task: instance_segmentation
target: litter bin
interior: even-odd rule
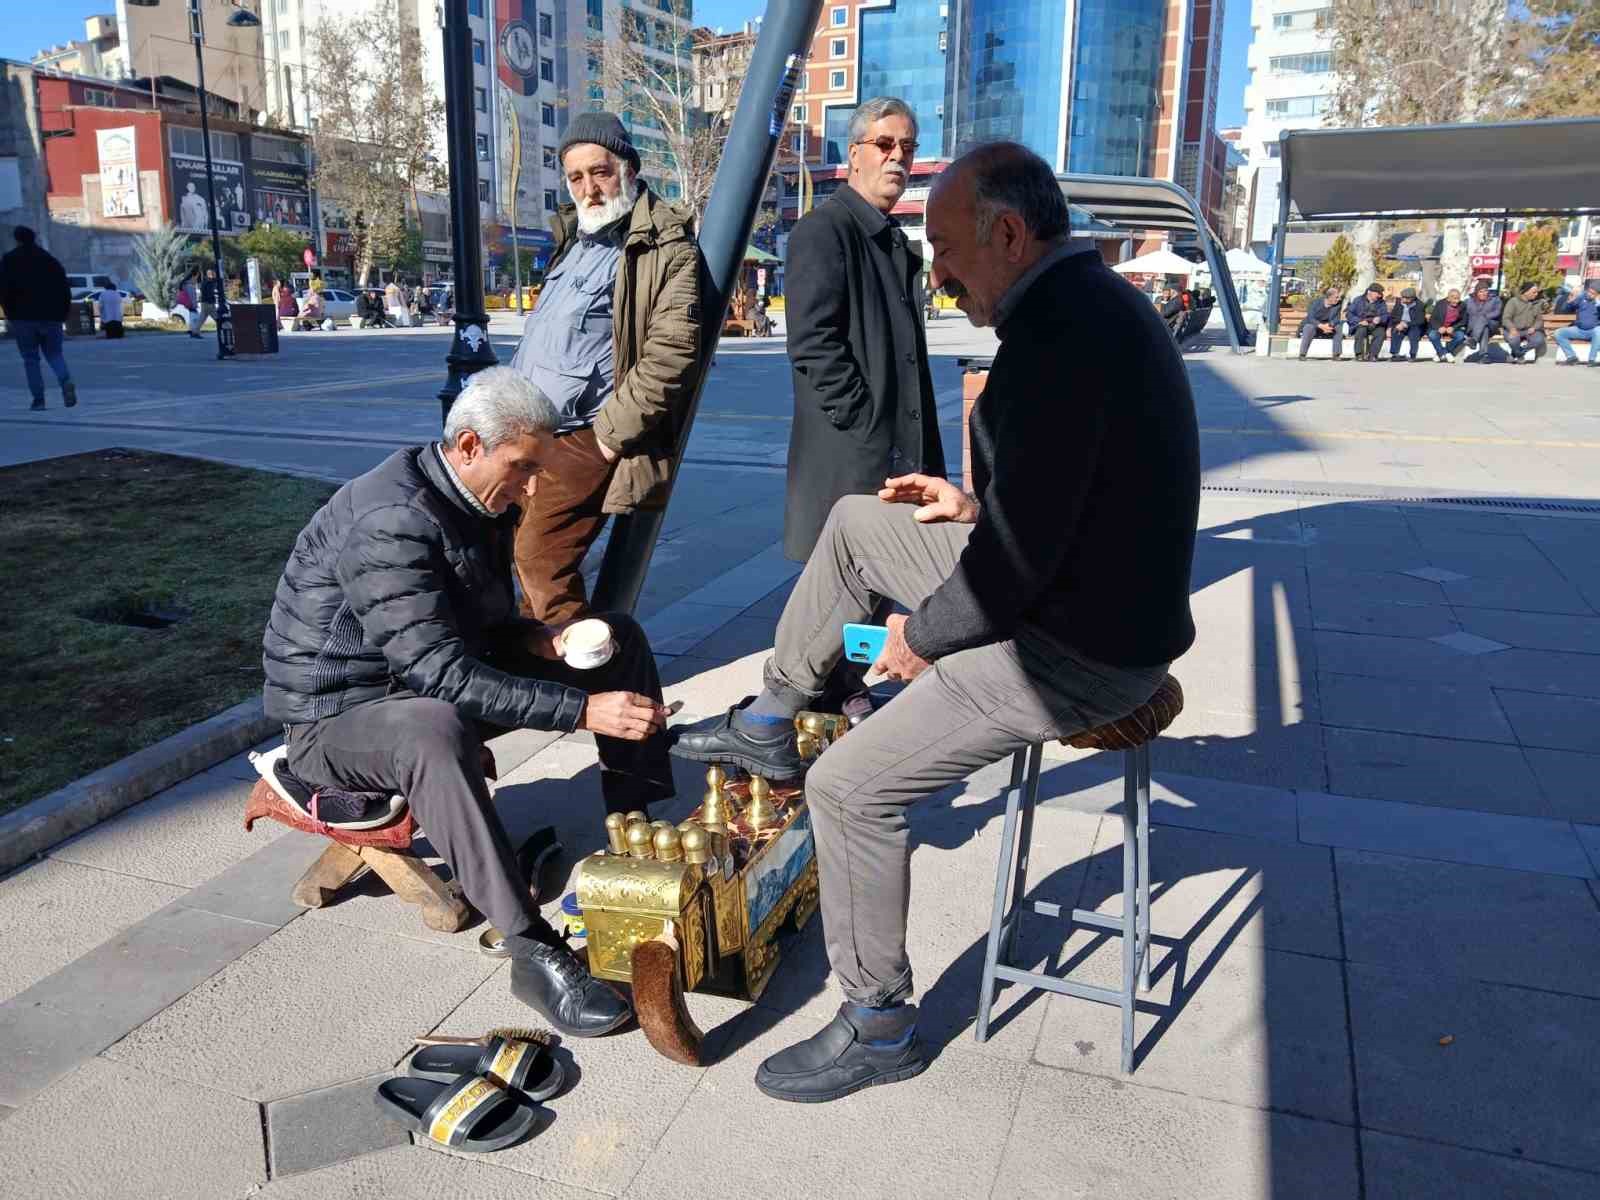
[[[970,418],[973,407],[985,388],[993,357],[962,357],[957,359],[957,364],[963,373],[963,402],[962,419],[963,441],[963,489],[970,492],[972,486],[971,477]]]
[[[70,305],[67,320],[64,327],[67,336],[92,335],[96,332],[96,322],[93,299],[86,297],[80,301]]]
[[[234,332],[236,354],[275,354],[279,352],[279,325],[274,306],[269,304],[232,303],[230,307]]]

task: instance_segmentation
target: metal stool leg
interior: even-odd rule
[[[1021,798],[1021,787],[1027,752],[1022,749],[1013,758],[1011,782],[1006,791],[1007,802],[1001,836],[1001,849],[996,873],[995,892],[989,932],[987,937],[978,1011],[974,1039],[981,1043],[987,1040],[996,982],[996,969],[999,961],[1003,927],[1018,916],[1014,910],[1007,916],[1007,882],[1012,875]]]
[[[1031,849],[1031,835],[1040,780],[1043,744],[1039,743],[1026,750],[1026,773],[1022,788],[1019,835],[1011,894],[1012,917],[1004,932],[1001,961],[1009,964],[1014,961],[1014,947],[1018,928],[1020,911],[1027,884],[1027,875]],[[1013,774],[1016,774],[1017,765],[1014,759]],[[1024,752],[1019,752],[1015,759],[1021,759]]]
[[[1137,771],[1134,756],[1125,752],[1124,802],[1122,808],[1122,853],[1123,863],[1122,910],[1120,920],[1120,934],[1122,941],[1122,976],[1119,1000],[1122,1017],[1122,1072],[1131,1074],[1134,1039],[1134,1009],[1138,916],[1136,904],[1137,836]]]
[[[1145,742],[1134,750],[1137,768],[1137,874],[1139,990],[1144,993],[1150,989],[1149,826],[1150,782],[1149,744]]]

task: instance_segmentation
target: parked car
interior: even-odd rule
[[[337,320],[353,320],[356,314],[356,297],[354,293],[343,289],[325,287],[321,293],[323,302],[325,317]],[[309,293],[303,289],[297,297],[303,302]]]
[[[77,301],[92,294],[97,294],[107,287],[119,290],[116,283],[110,275],[96,273],[68,273],[67,277],[72,301]],[[127,291],[122,292],[125,299],[130,295]]]

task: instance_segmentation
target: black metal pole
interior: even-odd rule
[[[455,306],[455,334],[447,358],[448,378],[439,394],[442,421],[470,375],[498,362],[489,339],[484,296],[473,90],[472,38],[468,21],[468,0],[445,0],[444,71]]]
[[[706,373],[745,254],[759,202],[774,161],[778,141],[788,121],[793,96],[803,70],[823,0],[772,0],[766,9],[701,226],[699,242],[707,275],[702,307],[704,325],[698,377],[673,456],[671,485],[675,480],[690,435]],[[633,611],[665,516],[665,503],[661,509],[636,512],[616,518],[594,590],[593,606],[599,611]]]
[[[219,359],[232,358],[235,353],[231,314],[226,295],[226,281],[220,236],[217,221],[216,185],[212,160],[203,59],[203,33],[200,0],[189,0],[190,23],[197,64],[197,96],[199,104],[207,175],[210,225],[215,263],[216,327]]]
[[[1274,234],[1274,254],[1264,316],[1269,336],[1279,332],[1279,316],[1281,304],[1281,287],[1290,211],[1289,172],[1289,159],[1287,155],[1287,134],[1280,135],[1280,188],[1278,221]]]

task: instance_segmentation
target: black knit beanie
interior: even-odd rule
[[[614,153],[629,163],[636,174],[640,168],[640,157],[619,118],[611,113],[602,111],[581,112],[572,117],[559,147],[558,158],[563,161],[566,151],[574,145],[584,143],[596,144]]]

